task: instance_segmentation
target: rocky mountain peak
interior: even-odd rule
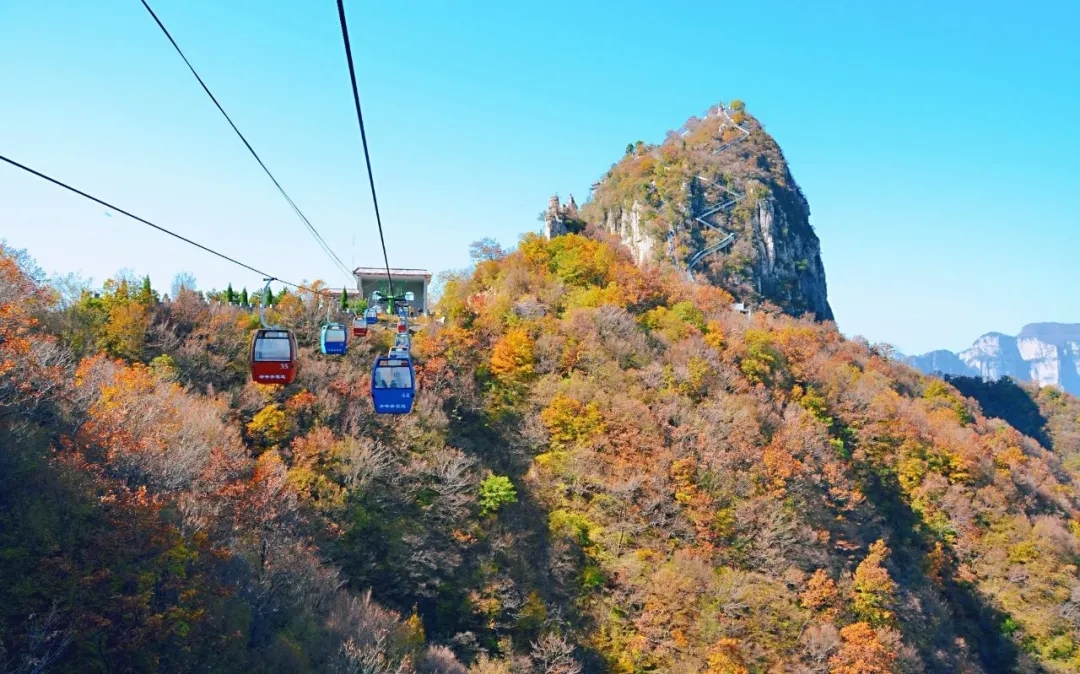
[[[692,117],[661,144],[628,143],[624,156],[594,185],[590,200],[581,209],[580,221],[570,219],[556,198],[545,216],[545,232],[552,237],[568,231],[567,223],[595,225],[617,234],[640,264],[672,264],[700,282],[722,286],[748,305],[770,302],[794,315],[810,312],[821,320],[832,320],[818,238],[809,223],[809,204],[792,177],[778,144],[748,112],[740,101],[711,108],[702,118]]]

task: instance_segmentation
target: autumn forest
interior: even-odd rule
[[[473,269],[449,276],[434,315],[413,338],[419,392],[412,415],[375,416],[369,394],[370,363],[391,337],[374,332],[340,357],[318,353],[319,287],[280,296],[269,313],[298,332],[302,368],[290,386],[255,385],[247,374],[247,350],[258,312],[184,287],[173,298],[128,279],[111,279],[97,292],[51,284],[27,252],[3,247],[0,271],[0,672],[407,672],[442,673],[711,672],[1080,672],[1080,402],[1054,390],[929,378],[893,361],[888,348],[842,337],[832,324],[764,309],[749,316],[732,310],[733,296],[713,285],[690,283],[664,267],[635,264],[616,238],[592,229],[551,239],[527,233],[513,251],[478,244]]]

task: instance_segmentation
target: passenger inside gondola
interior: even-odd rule
[[[375,388],[382,389],[407,389],[411,387],[411,376],[407,367],[377,367],[375,375]]]
[[[394,378],[392,384],[393,388],[407,389],[411,387],[411,379],[409,369],[405,367],[392,368],[396,371],[392,374]]]
[[[382,367],[376,368],[375,383],[375,387],[382,389],[390,388],[394,380],[394,371],[400,368]]]

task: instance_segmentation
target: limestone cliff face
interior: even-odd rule
[[[591,200],[581,208],[581,220],[617,234],[640,264],[673,264],[697,280],[722,286],[743,302],[753,304],[768,301],[795,315],[809,312],[821,320],[833,320],[818,239],[809,223],[809,205],[791,176],[778,145],[738,103],[713,109],[702,119],[692,118],[677,132],[669,132],[666,142],[655,146],[640,143],[628,146],[626,155],[595,185]]]
[[[819,241],[809,225],[808,210],[801,212],[784,207],[772,193],[758,201],[751,215],[752,241],[756,249],[756,263],[750,267],[752,285],[757,288],[760,295],[795,313],[810,311],[822,320],[834,320],[828,301],[824,267],[820,255]]]
[[[1038,323],[1025,326],[1016,337],[994,332],[983,335],[975,341],[972,347],[957,354],[944,350],[905,359],[909,364],[927,373],[937,372],[954,375],[977,376],[992,380],[1007,376],[1019,381],[1054,386],[1080,396],[1080,324]]]
[[[623,244],[629,248],[638,264],[643,265],[654,261],[656,237],[651,234],[644,226],[643,221],[644,209],[640,203],[634,202],[627,208],[617,207],[605,212],[604,227],[614,233],[618,234]]]

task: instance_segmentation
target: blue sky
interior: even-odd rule
[[[778,140],[811,204],[838,324],[845,333],[893,343],[905,352],[964,347],[987,330],[1012,333],[1032,321],[1080,322],[1080,205],[1080,135],[1075,126],[1080,117],[1080,4],[1068,2],[768,2],[758,6],[689,2],[373,2],[346,1],[391,264],[437,270],[466,266],[468,242],[488,235],[512,246],[521,232],[538,229],[537,216],[553,192],[585,201],[589,187],[618,157],[629,140],[655,141],[716,102],[740,98]],[[65,1],[8,0],[0,6],[0,152],[280,277],[345,283],[206,97],[137,0]],[[381,262],[334,1],[156,0],[154,8],[263,159],[347,265]],[[47,271],[79,272],[100,282],[124,267],[148,274],[166,291],[176,271],[191,271],[201,288],[260,285],[252,274],[10,168],[0,165],[0,238],[30,251]]]

